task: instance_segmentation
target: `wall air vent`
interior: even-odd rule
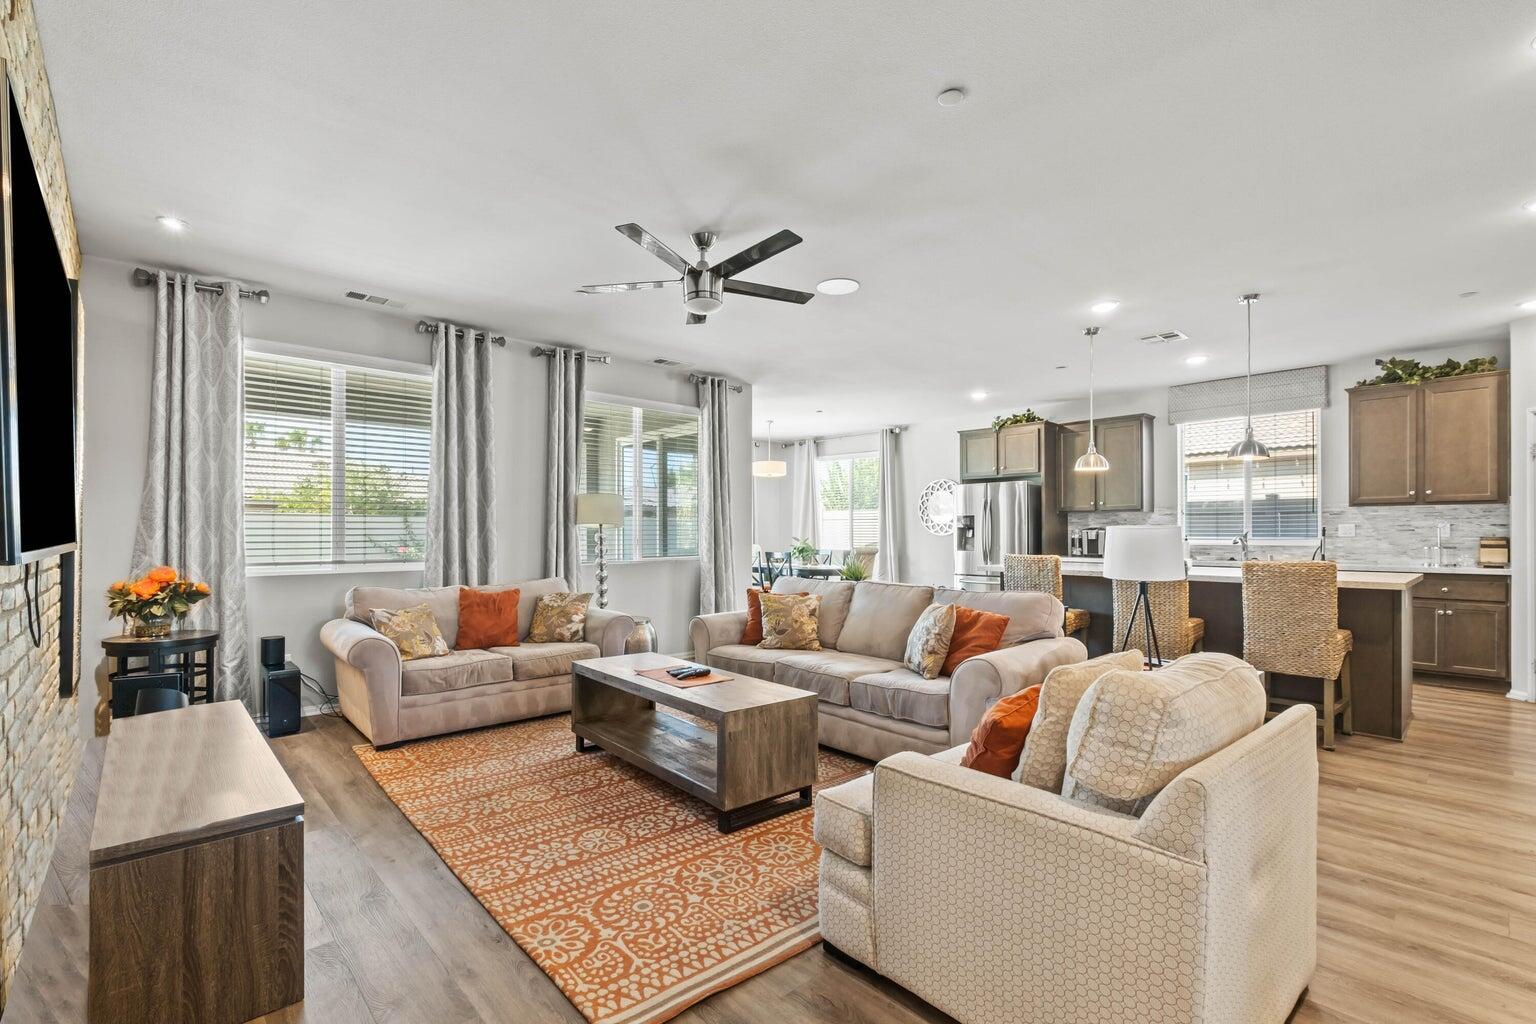
[[[1188,340],[1188,336],[1183,332],[1176,330],[1171,330],[1140,337],[1141,342],[1151,345],[1159,345]]]
[[[405,308],[406,304],[402,301],[388,298],[383,296],[357,291],[349,291],[344,294],[348,299],[368,304],[383,306],[395,309]]]

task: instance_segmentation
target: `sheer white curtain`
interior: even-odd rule
[[[428,496],[428,523],[424,557],[426,586],[464,585],[476,586],[494,583],[496,553],[494,511],[494,433],[491,397],[491,342],[485,333],[458,329],[453,324],[437,323],[433,346],[433,430]]]
[[[882,430],[880,438],[880,482],[879,497],[880,511],[879,542],[872,576],[877,580],[902,581],[902,520],[899,451],[900,430],[896,427]]]
[[[211,587],[211,598],[192,607],[189,626],[220,631],[215,699],[238,699],[256,709],[250,677],[244,546],[243,411],[242,381],[244,352],[239,284],[221,281],[216,292],[199,290],[190,275],[159,273],[156,288],[156,315],[150,405],[149,458],[133,552],[133,569],[137,574],[163,564]]]
[[[793,446],[789,459],[789,477],[791,490],[790,505],[790,535],[792,540],[807,539],[813,547],[820,548],[820,511],[817,490],[817,471],[815,441],[805,440]]]

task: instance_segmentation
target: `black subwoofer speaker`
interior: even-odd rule
[[[269,738],[291,735],[299,731],[302,687],[302,677],[299,668],[291,662],[286,662],[280,667],[262,666],[261,670],[266,696],[266,727]]]

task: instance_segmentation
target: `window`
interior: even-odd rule
[[[1244,436],[1245,420],[1241,417],[1185,423],[1179,427],[1183,482],[1180,507],[1187,539],[1227,541],[1246,530],[1253,541],[1292,542],[1316,541],[1320,524],[1319,441],[1320,409],[1253,416],[1254,435],[1270,449],[1270,459],[1251,462],[1228,458],[1226,452]]]
[[[624,501],[624,525],[606,530],[607,555],[610,561],[698,555],[698,447],[699,419],[696,411],[663,409],[589,398],[585,406],[580,471],[583,493],[617,493]],[[584,561],[596,561],[597,527],[584,527]]]
[[[878,545],[880,526],[879,494],[881,461],[876,454],[855,454],[817,459],[817,494],[820,506],[820,547],[830,550],[847,550]]]
[[[409,374],[312,360],[247,352],[244,378],[245,428],[244,475],[245,545],[248,567],[314,566],[360,563],[419,563],[423,557],[431,444],[431,375]]]

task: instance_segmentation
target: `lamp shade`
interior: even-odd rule
[[[616,494],[595,492],[576,494],[576,525],[621,525],[624,521],[622,496]]]
[[[1103,575],[1109,579],[1153,582],[1185,579],[1187,574],[1185,565],[1182,532],[1178,525],[1136,525],[1132,526],[1109,526],[1106,535]]]
[[[786,462],[782,460],[766,459],[754,461],[752,465],[752,476],[760,478],[781,478],[786,476],[787,472]]]

